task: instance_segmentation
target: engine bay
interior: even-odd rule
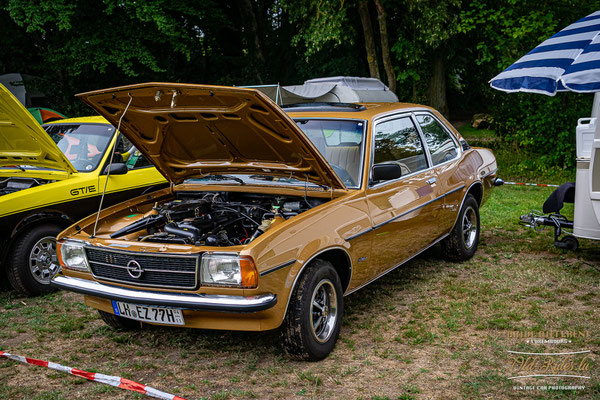
[[[184,244],[199,246],[231,246],[248,244],[272,227],[307,210],[326,202],[326,199],[250,193],[226,192],[179,192],[175,199],[155,205],[140,219],[109,235],[113,239],[140,232],[137,241]]]
[[[9,177],[7,178],[0,178],[0,196],[16,192],[49,183],[49,181],[40,179],[30,178],[15,178]]]

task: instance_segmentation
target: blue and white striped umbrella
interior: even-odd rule
[[[600,92],[600,10],[570,25],[539,45],[490,81],[490,87],[507,92],[526,92],[539,93],[553,96],[559,91],[570,91],[582,93]]]

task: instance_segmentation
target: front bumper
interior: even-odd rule
[[[153,306],[165,306],[200,311],[217,311],[243,313],[262,311],[273,307],[277,302],[277,294],[265,294],[253,296],[210,295],[206,294],[185,294],[166,292],[159,292],[131,289],[104,284],[89,280],[58,275],[49,282],[53,287],[86,295],[137,304]]]

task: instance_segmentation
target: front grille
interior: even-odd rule
[[[119,282],[142,286],[166,288],[189,289],[196,289],[198,280],[197,276],[199,256],[153,255],[86,248],[87,258],[94,277],[104,280]],[[135,260],[143,270],[138,278],[135,270],[132,277],[128,271],[128,262]],[[131,263],[130,269],[135,269],[135,264]]]

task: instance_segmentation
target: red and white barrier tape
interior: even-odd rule
[[[147,395],[156,398],[166,400],[186,400],[178,396],[173,395],[139,383],[124,378],[96,373],[89,372],[61,365],[56,363],[25,357],[15,355],[0,351],[0,357],[4,357],[18,362],[45,367],[87,379],[93,381],[102,383],[123,389],[132,391]]]
[[[509,185],[516,185],[529,186],[548,187],[559,187],[559,185],[549,184],[528,183],[526,183],[505,181],[504,184]]]

